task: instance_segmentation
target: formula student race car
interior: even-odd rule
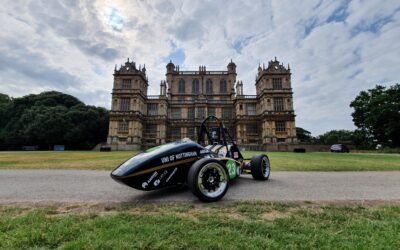
[[[193,194],[203,201],[211,202],[220,200],[224,196],[228,189],[230,181],[237,178],[244,173],[249,173],[257,180],[267,180],[270,175],[270,163],[266,154],[255,155],[250,159],[244,159],[235,142],[232,138],[222,122],[216,116],[209,116],[203,121],[201,125],[197,143],[188,138],[151,148],[129,159],[112,171],[111,177],[115,180],[136,189],[149,191],[169,186],[178,185],[187,183]],[[210,122],[214,124],[214,128],[209,126]]]

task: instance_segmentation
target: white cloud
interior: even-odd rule
[[[297,125],[306,128],[316,135],[331,129],[353,129],[349,104],[360,91],[372,87],[376,84],[392,84],[399,81],[398,68],[400,60],[398,56],[400,35],[400,3],[396,1],[304,1],[298,4],[291,1],[211,1],[142,1],[103,0],[91,1],[50,1],[32,0],[22,5],[15,1],[3,6],[0,15],[3,30],[0,34],[0,92],[16,96],[53,89],[67,92],[77,96],[87,103],[109,107],[114,65],[124,63],[127,57],[134,58],[137,64],[146,64],[150,81],[149,94],[158,94],[160,80],[165,78],[165,59],[177,55],[183,62],[180,68],[187,70],[197,69],[199,65],[206,65],[209,70],[223,70],[232,58],[237,64],[238,78],[244,81],[246,94],[255,94],[254,80],[258,63],[267,63],[276,56],[286,65],[291,64]]]

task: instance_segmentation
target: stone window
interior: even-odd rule
[[[130,109],[130,98],[121,98],[120,109],[122,111],[129,111]]]
[[[208,110],[208,116],[212,115],[215,116],[216,115],[215,108],[216,107],[209,107]]]
[[[171,137],[175,137],[176,138],[181,136],[181,128],[172,128],[171,127],[170,132]]]
[[[125,121],[119,121],[118,126],[118,132],[127,133],[129,128],[129,123]]]
[[[187,128],[187,137],[191,138],[195,138],[195,128],[191,127],[189,128]]]
[[[282,97],[278,97],[274,98],[274,110],[278,112],[283,111],[284,111],[284,101]]]
[[[122,82],[122,89],[131,89],[132,85],[131,84],[131,79],[123,79]]]
[[[213,92],[213,86],[212,81],[211,79],[207,79],[206,84],[206,93],[208,94],[212,94]]]
[[[195,118],[195,109],[193,107],[189,107],[188,110],[188,119],[190,120],[194,120]]]
[[[204,117],[205,119],[205,109],[204,107],[201,107],[197,108],[197,118],[203,119]]]
[[[226,80],[222,79],[220,82],[220,93],[226,93],[227,91],[227,84]]]
[[[225,119],[231,119],[233,117],[233,113],[232,108],[228,107],[223,107],[222,110],[222,118]]]
[[[198,79],[194,79],[192,83],[192,93],[194,94],[198,94],[199,92],[199,81]]]
[[[180,79],[178,88],[178,92],[181,93],[185,93],[185,83],[184,79]]]
[[[256,104],[249,103],[246,105],[247,109],[247,115],[251,115],[252,116],[256,115]]]
[[[151,138],[155,138],[157,135],[157,125],[155,124],[148,124],[146,127],[145,133],[147,134],[147,137]]]
[[[181,108],[171,108],[171,119],[181,119]]]
[[[273,78],[272,81],[273,85],[273,89],[282,89],[282,79],[280,78]]]
[[[150,116],[154,116],[158,115],[158,104],[156,103],[152,103],[148,104],[148,115]]]
[[[258,128],[257,124],[250,124],[246,125],[246,134],[249,135],[257,135],[258,133]]]
[[[285,132],[286,130],[286,125],[285,121],[275,121],[275,124],[276,132]]]
[[[279,143],[283,143],[287,140],[284,138],[277,138],[277,142]]]

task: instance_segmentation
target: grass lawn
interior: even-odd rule
[[[210,204],[193,205],[183,204],[150,204],[144,205],[134,204],[122,206],[76,205],[32,208],[31,207],[0,206],[0,249],[133,249],[400,249],[400,207],[395,205],[375,206],[352,205],[352,206],[280,203],[247,202],[246,203]]]
[[[391,170],[400,170],[400,154],[395,154],[352,153],[348,154],[328,153],[307,153],[275,152],[268,152],[273,171],[368,171]],[[37,152],[0,152],[0,169],[86,169],[111,170],[130,157],[138,152],[123,152],[119,151],[111,152],[75,151],[55,152],[49,151]],[[244,157],[250,157],[258,152],[244,151]]]

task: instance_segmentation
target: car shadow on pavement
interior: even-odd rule
[[[179,201],[196,200],[196,197],[191,194],[193,193],[191,193],[186,185],[182,186],[175,186],[163,188],[158,190],[148,191],[143,191],[143,193],[138,195],[136,195],[130,200],[131,202],[142,201]]]

